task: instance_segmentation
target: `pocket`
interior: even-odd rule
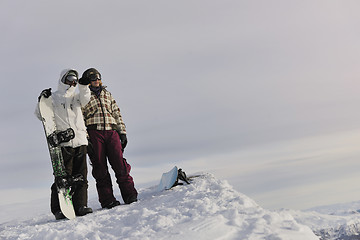
[[[124,157],[123,160],[125,173],[126,175],[130,173],[131,169],[131,165],[127,163],[127,161]]]

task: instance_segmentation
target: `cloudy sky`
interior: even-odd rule
[[[56,89],[60,71],[65,68],[76,68],[80,74],[88,68],[95,67],[102,73],[103,81],[119,104],[127,127],[129,144],[124,155],[133,167],[132,174],[138,187],[156,184],[162,173],[177,165],[189,173],[204,171],[214,173],[217,177],[228,180],[239,191],[251,197],[261,205],[270,208],[284,207],[302,209],[318,205],[360,200],[360,156],[359,145],[360,128],[358,104],[360,100],[360,30],[359,2],[355,0],[337,1],[333,0],[269,1],[265,0],[133,1],[51,1],[2,0],[0,4],[0,61],[4,86],[0,97],[1,103],[0,188],[3,204],[24,200],[27,192],[36,192],[38,196],[47,197],[52,178],[49,156],[41,124],[33,115],[39,93],[46,88]],[[91,181],[90,189],[95,188]]]

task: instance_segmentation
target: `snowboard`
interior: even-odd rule
[[[175,167],[170,170],[169,172],[163,173],[159,184],[157,188],[158,191],[160,192],[164,190],[168,190],[175,186],[180,185],[183,183],[178,183],[179,180],[181,180],[187,183],[187,184],[191,184],[190,183],[189,177],[188,179],[186,175],[182,170],[183,169],[178,169],[176,165]]]
[[[69,141],[74,138],[75,135],[73,129],[70,128],[64,131],[58,131],[55,121],[55,117],[53,109],[53,101],[51,96],[46,99],[43,95],[39,101],[39,107],[41,118],[45,133],[53,170],[53,174],[55,177],[55,179],[64,179],[67,175],[65,169],[61,148],[59,145],[60,143]],[[69,186],[62,186],[59,184],[57,184],[58,195],[60,208],[65,217],[69,219],[75,219],[75,213],[72,202],[71,187]]]

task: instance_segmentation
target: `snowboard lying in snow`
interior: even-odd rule
[[[177,185],[181,185],[183,183],[179,183],[179,180],[181,180],[187,183],[188,184],[190,184],[190,180],[182,170],[183,169],[178,169],[176,165],[175,167],[168,172],[162,174],[162,177],[158,186],[157,190],[160,192],[164,190],[168,190]]]
[[[66,183],[66,175],[64,164],[61,148],[59,145],[60,143],[69,141],[74,138],[74,131],[70,128],[64,131],[58,131],[55,122],[55,117],[53,109],[52,98],[51,96],[46,99],[43,95],[39,101],[39,107],[41,118],[45,133],[53,169],[53,173],[56,179],[64,180]],[[71,186],[61,186],[60,182],[63,181],[57,181],[57,186],[60,208],[62,212],[66,218],[71,219],[75,218],[75,214],[72,202],[71,190]]]

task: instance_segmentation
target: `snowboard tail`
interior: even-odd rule
[[[168,172],[162,174],[162,176],[160,182],[158,186],[158,190],[159,192],[161,191],[170,189],[174,184],[176,181],[178,172],[178,168],[176,166]]]
[[[70,189],[68,188],[58,188],[58,196],[59,200],[60,208],[65,217],[71,220],[72,219],[73,219],[76,217],[72,201],[72,197],[70,193]]]

